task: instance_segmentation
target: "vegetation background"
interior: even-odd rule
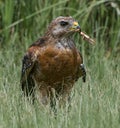
[[[54,0],[0,0],[0,128],[119,128],[120,126],[120,0],[60,0],[62,1]],[[83,55],[87,71],[87,82],[83,84],[81,79],[77,82],[72,94],[73,95],[72,100],[70,112],[66,112],[67,108],[58,110],[58,114],[56,120],[51,112],[51,115],[48,108],[45,108],[39,105],[37,101],[33,106],[30,102],[26,101],[22,94],[21,90],[19,86],[20,82],[21,66],[21,61],[24,54],[26,50],[32,42],[36,41],[40,36],[42,36],[51,20],[61,15],[64,16],[70,15],[77,19],[83,31],[92,37],[96,39],[96,45],[94,46],[89,45],[88,43],[81,39],[80,35],[75,35],[76,45],[79,48]]]

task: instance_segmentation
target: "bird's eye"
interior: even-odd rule
[[[61,26],[65,26],[68,25],[68,22],[64,21],[61,21],[60,24]]]

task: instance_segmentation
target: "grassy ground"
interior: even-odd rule
[[[6,0],[4,1],[0,1],[0,14],[1,14],[0,18],[2,22],[0,22],[0,39],[1,43],[0,52],[0,128],[68,128],[119,128],[120,124],[120,56],[120,20],[118,12],[117,12],[119,0],[112,2],[111,1],[105,2],[103,0],[85,1],[80,0],[79,3],[77,0],[65,1],[58,2],[55,0],[49,2],[46,0],[44,2],[40,0],[36,1],[29,1],[28,3],[23,0],[19,1]],[[21,94],[19,84],[21,68],[21,60],[24,53],[28,46],[40,36],[44,33],[46,27],[51,20],[60,15],[70,15],[74,17],[78,20],[81,26],[82,30],[87,32],[91,36],[96,38],[96,45],[92,47],[84,41],[77,35],[75,35],[76,42],[81,42],[76,44],[82,53],[84,58],[84,62],[86,66],[87,70],[87,82],[83,84],[81,79],[77,82],[74,89],[72,93],[72,100],[70,112],[66,112],[67,108],[58,110],[58,114],[56,120],[51,112],[51,115],[49,112],[49,108],[45,108],[39,105],[37,101],[34,105],[30,104]],[[116,4],[115,8],[112,4]]]

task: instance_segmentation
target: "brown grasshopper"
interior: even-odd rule
[[[95,44],[95,40],[94,40],[87,35],[83,32],[81,30],[80,34],[83,38],[83,39],[87,41],[91,44],[94,45]]]
[[[94,45],[96,43],[94,39],[90,38],[90,36],[89,36],[80,30],[78,30],[76,31],[80,33],[79,34],[83,37],[83,40],[87,41],[91,44]]]

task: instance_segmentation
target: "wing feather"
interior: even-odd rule
[[[79,65],[76,78],[77,81],[79,77],[82,77],[83,82],[86,82],[86,70],[84,65],[83,62],[83,58],[80,52],[78,52],[80,57],[82,61],[82,63]]]
[[[28,52],[23,58],[22,64],[21,79],[21,86],[22,90],[24,93],[24,94],[28,96],[29,95],[33,95],[34,92],[32,91],[34,91],[35,83],[32,77],[32,70],[34,66],[34,60],[33,62],[32,57]]]

